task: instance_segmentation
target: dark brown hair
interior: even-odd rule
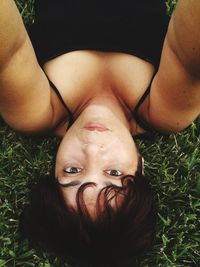
[[[148,178],[143,175],[140,166],[134,176],[128,174],[122,178],[122,187],[111,185],[107,186],[101,190],[98,196],[96,207],[97,215],[95,219],[90,217],[83,199],[83,193],[86,187],[94,185],[93,183],[83,184],[78,191],[76,197],[77,208],[75,209],[67,205],[64,200],[59,185],[54,177],[44,177],[33,189],[31,195],[30,205],[25,208],[20,220],[20,230],[24,237],[29,239],[33,246],[47,251],[54,252],[58,254],[75,260],[82,263],[86,262],[92,264],[89,266],[121,266],[133,266],[135,259],[146,251],[151,245],[154,235],[154,219],[155,217],[152,194],[149,183]],[[117,209],[112,207],[110,203],[112,198],[120,195],[124,196],[121,204]],[[99,202],[103,195],[103,210]]]

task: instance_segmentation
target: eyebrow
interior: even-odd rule
[[[76,180],[71,182],[63,184],[62,184],[58,182],[61,187],[65,187],[65,188],[73,186],[80,185],[81,183],[81,181]]]
[[[74,186],[80,185],[82,182],[78,180],[76,180],[71,182],[63,184],[62,184],[58,182],[58,184],[62,187],[66,188]],[[105,182],[106,187],[107,186],[114,185],[113,183],[109,182]]]
[[[56,179],[58,184],[62,187],[66,188],[76,186],[81,184],[82,182],[78,180],[73,181],[68,183],[62,184],[58,182],[58,179]],[[138,173],[142,173],[142,157],[139,153],[138,158],[138,163],[137,170],[135,170],[140,172]],[[109,182],[105,182],[106,187],[107,186],[112,185],[114,185],[113,183]]]

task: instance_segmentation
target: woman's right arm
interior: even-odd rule
[[[54,126],[54,112],[51,101],[51,92],[49,83],[43,71],[38,64],[34,51],[27,33],[20,15],[16,6],[14,0],[0,0],[0,114],[9,125],[17,130],[28,133],[48,131]]]
[[[189,126],[197,117],[200,113],[200,0],[179,0],[170,22],[163,49],[159,69],[153,81],[149,98],[146,104],[146,112],[142,111],[145,119],[157,128],[165,132],[177,132]]]

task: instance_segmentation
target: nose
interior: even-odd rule
[[[96,157],[101,154],[101,153],[103,150],[103,145],[99,144],[84,144],[83,146],[83,150],[87,157],[92,158]]]

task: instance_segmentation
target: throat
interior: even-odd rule
[[[113,95],[111,94],[107,94],[105,95],[97,96],[93,98],[84,105],[80,111],[76,114],[76,118],[77,122],[85,123],[92,122],[97,123],[101,123],[107,127],[115,127],[113,128],[120,127],[126,127],[130,132],[130,127],[131,115],[129,110],[128,112],[128,107],[119,99]]]

